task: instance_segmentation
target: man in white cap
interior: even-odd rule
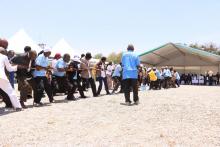
[[[41,103],[41,99],[43,95],[43,91],[45,90],[48,96],[50,102],[53,102],[53,98],[51,85],[50,84],[46,76],[46,73],[49,68],[49,62],[48,57],[50,56],[51,52],[50,48],[46,48],[43,53],[38,56],[35,61],[35,64],[36,68],[34,72],[34,78],[36,86],[35,85],[34,92],[34,102],[37,106],[39,105],[43,105],[43,103]]]
[[[22,110],[21,104],[20,103],[16,95],[16,93],[14,89],[12,87],[5,73],[5,67],[9,72],[13,71],[17,71],[18,68],[23,68],[23,66],[12,66],[9,62],[8,57],[4,54],[6,54],[6,51],[8,44],[6,40],[4,40],[6,42],[3,42],[3,40],[1,40],[0,41],[0,89],[2,89],[8,96],[9,97],[13,107],[18,111]]]

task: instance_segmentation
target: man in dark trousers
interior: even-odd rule
[[[81,62],[79,57],[77,56],[75,56],[69,65],[69,69],[71,69],[67,72],[68,76],[68,79],[73,86],[74,84],[74,92],[76,92],[76,88],[78,88],[79,93],[81,97],[82,98],[86,98],[86,95],[85,97],[83,89],[81,85],[81,80],[80,73],[81,71],[79,67]]]
[[[81,76],[83,81],[88,81],[91,86],[92,92],[94,97],[97,97],[96,88],[95,82],[92,76],[92,67],[91,69],[90,61],[92,57],[91,53],[86,53],[85,58],[83,58],[82,57],[80,66],[82,70],[81,72]]]
[[[22,65],[27,67],[27,69],[18,69],[17,72],[17,78],[19,87],[20,95],[20,101],[21,105],[23,108],[27,108],[24,103],[27,100],[29,92],[28,90],[32,88],[27,80],[28,73],[31,69],[31,65],[32,61],[36,59],[37,54],[36,51],[29,51],[29,52],[21,54],[19,54],[11,59],[11,61],[13,64]]]
[[[100,61],[96,64],[96,77],[98,82],[99,80],[99,87],[98,85],[97,95],[100,95],[102,88],[103,82],[105,87],[106,93],[108,95],[110,94],[107,81],[106,69],[105,68],[106,57],[102,57]]]
[[[124,52],[122,55],[122,62],[123,74],[122,72],[124,88],[125,101],[126,105],[131,105],[130,94],[130,90],[132,87],[133,92],[133,96],[134,104],[138,105],[139,104],[138,89],[138,69],[140,65],[140,61],[138,55],[137,56],[134,52],[134,46],[132,45],[128,45],[127,50],[127,52]]]
[[[66,91],[68,92],[67,96],[67,100],[75,100],[75,98],[73,94],[74,93],[74,89],[73,85],[69,82],[66,75],[66,71],[68,67],[67,63],[70,61],[70,55],[68,54],[64,54],[63,58],[60,58],[57,62],[55,66],[56,70],[57,71],[54,71],[53,75],[54,75],[57,82],[58,86],[59,89],[65,92]]]
[[[49,62],[48,57],[50,56],[51,52],[49,48],[45,48],[42,54],[41,54],[36,58],[35,62],[35,66],[36,68],[33,74],[34,74],[34,82],[36,86],[34,86],[34,105],[37,106],[41,106],[44,104],[41,101],[41,99],[43,95],[43,91],[45,90],[48,96],[50,102],[52,103],[54,99],[53,98],[52,89],[51,84],[50,84],[46,75],[46,74],[50,67],[49,66]]]

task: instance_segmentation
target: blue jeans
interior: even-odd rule
[[[9,72],[9,80],[12,87],[14,88],[14,82],[15,84],[14,76],[14,72]]]

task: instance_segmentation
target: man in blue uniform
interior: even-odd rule
[[[138,67],[140,66],[140,62],[139,58],[134,52],[134,46],[132,45],[128,45],[127,52],[124,52],[122,55],[122,63],[123,73],[122,73],[124,88],[124,92],[126,105],[130,105],[131,104],[130,97],[130,90],[132,87],[133,91],[133,96],[134,104],[138,105],[139,104],[138,89]]]
[[[56,71],[52,74],[54,75],[58,85],[59,89],[65,92],[67,91],[68,92],[67,96],[67,100],[75,100],[75,98],[73,94],[75,90],[73,86],[68,80],[66,75],[67,67],[68,67],[67,63],[69,63],[70,59],[70,55],[68,54],[64,54],[63,58],[60,58],[57,62],[55,66],[56,67]]]
[[[49,68],[49,62],[48,57],[49,57],[51,53],[50,49],[46,48],[43,53],[38,56],[35,61],[35,64],[36,68],[34,72],[34,78],[36,86],[34,88],[34,103],[38,105],[43,105],[43,103],[41,103],[41,99],[43,95],[43,91],[45,90],[48,96],[50,102],[52,103],[53,101],[53,96],[52,94],[51,85],[48,80],[46,76],[46,73]]]

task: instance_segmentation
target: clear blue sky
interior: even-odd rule
[[[0,19],[1,17],[0,28],[0,37],[10,38],[17,31],[22,28],[37,42],[44,42],[52,46],[61,38],[65,38],[73,48],[80,49],[84,51],[90,51],[93,53],[97,53],[101,52],[107,54],[114,51],[118,52],[126,49],[128,43],[132,43],[138,52],[144,51],[161,45],[168,42],[189,43],[193,42],[204,43],[212,41],[218,44],[220,40],[220,0],[61,0],[1,0]]]

